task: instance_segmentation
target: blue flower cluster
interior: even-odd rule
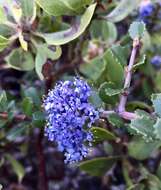
[[[150,2],[146,3],[141,4],[139,11],[139,15],[140,19],[146,23],[149,23],[149,17],[153,14],[154,10],[154,5]]]
[[[66,158],[65,162],[70,162],[70,163],[82,160],[88,153],[88,147],[84,145],[90,145],[93,138],[92,134],[89,129],[94,122],[99,118],[99,114],[97,110],[89,103],[89,97],[91,94],[91,89],[88,84],[84,81],[78,78],[74,78],[74,80],[72,81],[59,82],[53,90],[49,91],[48,95],[44,100],[44,107],[47,114],[47,125],[45,129],[45,133],[48,137],[50,141],[54,141],[57,142],[58,150],[65,153]]]
[[[161,56],[159,55],[154,55],[156,56],[152,57],[151,62],[152,65],[157,68],[161,68]]]

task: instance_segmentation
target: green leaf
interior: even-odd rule
[[[49,14],[53,15],[54,16],[71,15],[76,15],[82,13],[83,9],[84,11],[85,6],[90,4],[91,2],[92,4],[92,0],[61,0],[36,0],[36,1],[41,8]]]
[[[101,158],[96,158],[91,160],[85,161],[79,164],[80,169],[84,171],[93,176],[100,176],[104,175],[107,171],[111,169],[112,165],[117,161],[118,157],[99,157]]]
[[[136,137],[134,138],[133,138],[131,142],[128,145],[128,147],[129,155],[134,158],[139,160],[143,160],[149,157],[152,153],[154,151],[161,145],[161,143],[157,141],[151,142],[147,142],[143,139],[140,137]]]
[[[157,118],[157,120],[153,127],[154,127],[154,134],[156,135],[156,139],[157,137],[160,141],[161,139],[161,118]]]
[[[35,68],[37,73],[41,80],[43,80],[44,76],[43,78],[42,70],[43,66],[46,62],[47,59],[55,60],[59,58],[60,57],[62,52],[60,47],[58,46],[57,45],[55,50],[51,49],[53,48],[48,47],[48,45],[46,44],[41,45],[37,46],[37,53],[35,61]]]
[[[137,118],[132,120],[130,126],[130,128],[134,130],[137,133],[135,134],[141,135],[148,143],[149,139],[150,141],[155,139],[156,138],[154,133],[154,129],[153,126],[155,121],[153,119],[149,114],[143,111],[139,110],[136,111],[137,117]]]
[[[21,183],[22,180],[25,175],[25,169],[24,168],[19,161],[17,161],[14,157],[9,154],[7,154],[5,155],[7,160],[9,161],[11,165],[13,170],[17,176],[18,178],[19,183]]]
[[[145,64],[146,57],[145,53],[141,58],[138,63],[136,63],[133,67],[134,70],[141,66],[141,65]]]
[[[2,5],[0,3],[0,24],[5,23],[6,20],[7,22],[7,16]]]
[[[7,47],[10,42],[10,40],[1,35],[0,36],[0,51],[1,51],[5,48]]]
[[[108,104],[116,104],[118,99],[118,93],[119,95],[122,90],[118,89],[116,89],[116,86],[112,83],[108,82],[104,82],[103,85],[102,83],[99,89],[99,95],[102,100],[103,101]]]
[[[29,87],[31,88],[24,89],[24,95],[29,98],[31,98],[32,102],[35,104],[39,106],[41,103],[41,101],[38,93],[36,88],[33,87]]]
[[[9,131],[6,136],[6,137],[9,141],[13,141],[17,139],[16,138],[21,136],[27,129],[26,126],[17,126],[19,127],[15,127],[10,130]]]
[[[66,30],[58,32],[52,33],[35,33],[35,35],[37,35],[43,38],[44,38],[47,43],[47,44],[52,45],[62,45],[67,43],[77,38],[85,31],[91,20],[95,10],[96,4],[91,4],[86,10],[84,14],[80,17],[79,21],[78,21],[70,28]]]
[[[93,140],[94,143],[98,143],[106,140],[116,140],[116,136],[111,132],[106,129],[98,127],[93,127],[92,126],[91,131],[93,134],[94,139]]]
[[[128,50],[130,50],[129,45],[124,46],[118,45],[112,45],[111,50],[113,53],[116,58],[117,56],[117,58],[122,66],[126,66],[127,64],[128,59],[130,51]]]
[[[105,18],[110,21],[113,22],[118,22],[122,20],[128,16],[133,10],[137,8],[140,2],[140,0],[130,1],[132,0],[121,0],[120,2],[112,12],[108,14]]]
[[[8,110],[6,109],[7,107],[7,96],[5,91],[1,91],[3,92],[0,92],[0,111],[3,111],[1,112]]]
[[[36,5],[35,4],[34,0],[29,0],[31,1],[25,0],[20,0],[22,11],[23,17],[27,18],[31,18],[34,14],[34,10]]]
[[[151,101],[152,101],[155,112],[160,118],[161,116],[161,93],[157,94],[153,94],[151,97]]]
[[[32,115],[33,107],[33,102],[31,98],[27,97],[23,99],[22,104],[22,108],[24,112],[27,116],[31,116]]]
[[[136,38],[142,38],[146,30],[145,23],[143,22],[133,22],[130,26],[129,30],[129,34],[132,39],[134,40]]]
[[[102,38],[100,39],[107,42],[104,43],[112,44],[117,38],[117,31],[116,27],[113,23],[103,20],[93,20],[90,27],[90,31],[92,38],[96,38],[97,39]]]
[[[45,120],[45,116],[43,112],[39,111],[38,111],[34,113],[33,114],[33,120],[36,121],[44,121]]]
[[[123,119],[116,114],[114,113],[115,114],[110,114],[108,117],[108,119],[109,123],[113,125],[114,126],[118,127],[119,128],[124,126],[125,125]]]
[[[18,49],[14,49],[9,55],[6,59],[6,60],[9,65],[10,66],[15,69],[19,70],[28,71],[33,69],[34,67],[34,60],[32,54],[30,52],[26,52],[24,51],[20,48]]]
[[[122,66],[117,58],[113,53],[111,50],[112,49],[110,49],[106,51],[103,56],[103,59],[106,65],[107,70],[106,73],[107,76],[109,81],[113,83],[118,87],[116,88],[122,88],[124,77],[124,70]]]
[[[80,68],[81,74],[82,72],[85,76],[94,81],[97,81],[102,74],[105,69],[105,63],[104,63],[102,58],[101,57],[97,57],[93,59],[89,62],[81,65]]]

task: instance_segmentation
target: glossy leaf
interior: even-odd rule
[[[136,137],[134,138],[133,138],[131,142],[128,145],[128,149],[129,155],[136,159],[141,160],[143,160],[149,157],[152,153],[154,151],[161,145],[161,143],[157,141],[151,142],[147,142],[143,139],[140,137]]]
[[[101,85],[99,89],[99,95],[102,100],[103,101],[108,104],[116,104],[116,103],[118,99],[118,93],[119,95],[121,91],[120,89],[116,89],[116,86],[113,84],[115,83],[105,82],[102,84]]]
[[[104,71],[105,67],[105,63],[104,63],[102,58],[101,57],[97,57],[91,60],[91,61],[81,65],[80,68],[81,74],[82,72],[85,76],[94,81],[97,81]]]
[[[90,27],[90,31],[92,38],[104,40],[102,41],[106,41],[106,43],[111,44],[117,39],[117,31],[116,27],[113,23],[103,20],[93,20]]]
[[[138,63],[136,63],[133,67],[134,70],[138,68],[144,64],[145,64],[146,59],[146,55],[144,54],[141,58]]]
[[[106,129],[98,127],[93,127],[92,126],[91,131],[93,134],[94,139],[93,140],[94,143],[98,143],[106,140],[115,140],[116,138],[116,136],[111,132]]]
[[[42,72],[43,65],[46,63],[47,59],[55,60],[59,58],[60,57],[62,52],[60,47],[58,46],[56,46],[54,50],[53,50],[52,46],[51,48],[46,45],[48,44],[43,44],[45,45],[41,45],[37,46],[37,53],[35,61],[35,68],[37,73],[41,80],[44,78]]]
[[[28,18],[32,18],[32,16],[34,15],[34,11],[36,10],[34,10],[36,7],[34,0],[28,0],[30,1],[26,0],[19,0],[21,4],[22,11],[23,17]]]
[[[155,121],[153,120],[149,114],[143,111],[140,110],[136,111],[137,117],[137,118],[132,120],[130,126],[136,133],[137,134],[142,136],[146,141],[150,141],[156,138],[154,133],[154,129],[153,126]]]
[[[48,14],[50,14],[54,16],[69,15],[76,15],[82,13],[82,12],[87,4],[88,5],[93,1],[91,0],[60,0],[53,0],[55,1],[47,0],[36,0],[36,1],[41,8],[45,10]]]
[[[96,4],[92,4],[87,8],[85,12],[76,23],[71,26],[72,27],[68,29],[63,31],[52,33],[39,33],[35,34],[43,38],[44,38],[47,43],[47,44],[52,45],[62,45],[67,43],[77,38],[85,31],[91,20],[95,10]]]
[[[108,14],[105,18],[110,21],[113,22],[118,22],[122,20],[128,16],[133,10],[137,8],[140,2],[140,0],[130,1],[132,0],[121,0],[120,2],[112,12]]]
[[[111,48],[111,50],[113,53],[116,58],[117,56],[117,58],[122,66],[128,65],[127,64],[127,63],[130,51],[129,52],[130,49],[128,45],[124,46],[118,45],[113,45]]]
[[[124,70],[122,66],[117,58],[110,49],[106,51],[103,56],[103,59],[106,65],[106,74],[108,78],[109,81],[113,83],[118,87],[116,88],[121,88],[123,84],[124,76]]]
[[[110,170],[114,163],[117,161],[118,157],[99,157],[101,158],[96,158],[91,160],[85,161],[79,164],[80,169],[84,171],[93,176],[101,176],[105,174],[108,170]],[[96,167],[93,167],[94,166]]]
[[[34,61],[31,53],[30,52],[26,52],[24,51],[20,48],[18,49],[14,49],[8,57],[6,58],[7,62],[9,65],[10,66],[15,69],[24,71],[28,71],[33,69],[35,65],[34,66]]]

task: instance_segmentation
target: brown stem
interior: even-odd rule
[[[14,120],[21,121],[30,121],[30,118],[23,114],[17,114],[19,115],[15,115],[13,118]],[[1,112],[0,114],[0,118],[6,120],[9,118],[8,113],[6,112]]]
[[[37,141],[36,146],[38,161],[38,171],[39,169],[38,178],[38,189],[41,190],[48,190],[48,184],[46,172],[45,162],[45,158],[44,155],[42,142],[43,138],[43,131],[39,131],[39,133],[37,137]]]

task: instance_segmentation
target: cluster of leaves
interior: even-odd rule
[[[23,189],[25,185],[29,189],[37,189],[39,184],[40,190],[55,189],[80,189],[72,184],[59,183],[54,186],[53,181],[65,177],[71,182],[71,175],[65,176],[62,159],[57,153],[54,145],[47,145],[47,139],[42,137],[45,121],[42,105],[42,96],[60,79],[69,79],[75,75],[82,75],[93,87],[93,94],[90,101],[100,110],[115,110],[106,116],[100,119],[96,125],[91,128],[94,137],[93,144],[86,161],[77,164],[81,171],[85,171],[86,175],[97,176],[99,180],[103,181],[102,188],[107,189],[150,190],[161,189],[161,155],[160,151],[161,141],[161,71],[150,64],[150,58],[156,54],[161,54],[160,49],[161,40],[159,22],[145,27],[144,23],[137,20],[139,7],[142,1],[138,0],[134,1],[128,0],[114,1],[72,0],[0,0],[0,65],[2,72],[0,70],[0,80],[6,77],[3,73],[13,68],[22,73],[22,77],[17,77],[15,72],[15,79],[18,84],[18,97],[4,86],[1,90],[0,99],[0,152],[2,156],[0,161],[1,173],[2,178],[0,183],[6,188],[10,185],[10,189]],[[131,54],[132,44],[137,39],[142,41],[132,71],[132,83],[130,89],[124,88],[128,62]],[[127,112],[134,113],[136,117],[129,121],[124,119],[118,114],[117,109],[121,97],[127,90],[130,92],[126,108]],[[160,6],[159,1],[154,1],[159,13]],[[2,176],[4,169],[8,177]],[[18,177],[12,178],[14,172]],[[12,171],[7,169],[12,165]],[[33,149],[36,143],[36,151]],[[73,183],[77,183],[76,177]],[[15,186],[10,184],[17,182]],[[33,174],[34,180],[30,179]],[[12,78],[11,87],[13,82]]]

